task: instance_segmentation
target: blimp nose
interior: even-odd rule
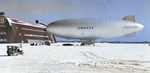
[[[49,33],[53,32],[53,27],[50,23],[46,28],[46,31]]]
[[[51,34],[56,35],[59,31],[60,28],[56,25],[58,24],[52,23],[48,24],[46,27],[46,31]]]

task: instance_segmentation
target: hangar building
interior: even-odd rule
[[[53,42],[51,43],[56,43],[56,41],[55,37],[50,34],[48,34],[45,30],[46,26],[43,24],[38,23],[38,20],[37,23],[33,23],[17,19],[11,18],[7,18],[9,17],[4,16],[4,12],[0,12],[0,43],[28,43],[29,40],[47,40]]]

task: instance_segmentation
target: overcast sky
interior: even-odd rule
[[[41,23],[43,23],[47,25],[52,22],[58,20],[62,19],[75,18],[89,18],[108,19],[115,19],[120,20],[127,15],[134,15],[136,19],[136,23],[137,22],[143,25],[144,25],[145,28],[143,30],[139,31],[135,37],[129,38],[121,37],[106,39],[100,39],[98,40],[105,41],[103,40],[108,41],[150,41],[150,0],[0,0],[0,11],[5,12],[5,16],[13,18],[15,18],[31,22],[36,22],[34,21],[38,19]],[[64,39],[59,39],[62,40]]]

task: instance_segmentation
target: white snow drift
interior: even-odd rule
[[[61,46],[60,43],[56,43],[58,44],[54,44],[51,46],[31,46],[28,44],[23,44],[23,46],[22,50],[23,50],[25,54],[22,56],[23,55],[15,56],[7,56],[6,51],[6,45],[12,45],[10,44],[0,44],[0,72],[3,73],[150,73],[150,46],[149,48],[148,44],[104,44],[96,43],[96,46]],[[14,45],[20,45],[18,44],[11,44]]]

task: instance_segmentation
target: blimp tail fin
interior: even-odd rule
[[[125,20],[135,22],[135,16],[126,16],[122,19]]]
[[[136,34],[136,32],[132,33],[129,34],[123,36],[125,37],[134,37]]]

